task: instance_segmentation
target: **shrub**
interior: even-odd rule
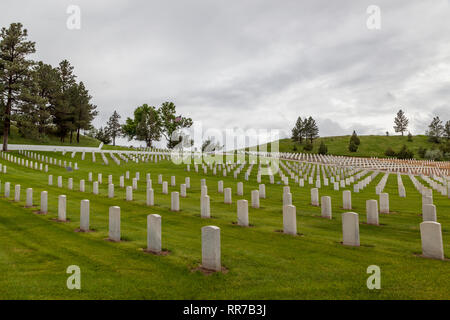
[[[437,149],[433,149],[435,150],[427,150],[425,154],[425,158],[431,160],[436,160],[434,161],[441,160],[443,158],[443,154],[441,150]]]
[[[397,154],[397,158],[400,159],[412,159],[414,157],[414,153],[405,146],[407,145],[403,145],[403,146]]]
[[[307,142],[305,146],[303,148],[304,151],[309,151],[313,150],[313,144],[311,142]]]
[[[40,137],[39,141],[40,139],[40,142],[42,142],[46,143],[50,141],[49,136],[45,134],[44,134]]]
[[[409,132],[408,135],[408,139],[407,140],[408,142],[412,142],[413,140],[412,134]]]
[[[428,139],[429,142],[439,144],[440,142],[440,138],[437,136],[429,136]]]
[[[448,142],[442,143],[440,144],[439,148],[442,152],[443,154],[450,153],[450,141],[446,141]]]
[[[325,145],[323,141],[321,141],[321,143],[319,147],[318,152],[319,154],[323,155],[327,154],[328,150],[326,145]]]
[[[418,151],[418,155],[422,158],[425,158],[425,156],[427,149],[423,148],[424,147],[419,147]]]
[[[348,148],[350,152],[356,152],[358,148],[358,147],[355,143],[354,141],[350,141]]]
[[[293,151],[297,151],[297,148],[295,144],[294,143],[293,150]]]
[[[391,157],[396,157],[397,155],[395,151],[390,147],[389,146],[387,150],[386,148],[385,154],[386,156]]]

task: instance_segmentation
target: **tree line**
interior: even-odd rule
[[[450,120],[448,120],[444,123],[445,122],[438,117],[440,116],[434,116],[425,133],[428,137],[428,141],[435,143],[440,143],[443,137],[447,142],[450,138]],[[395,132],[400,132],[403,136],[407,129],[409,124],[409,120],[404,112],[400,109],[397,113],[394,122],[394,127]],[[408,138],[411,139],[411,132],[408,133]]]
[[[82,81],[77,82],[72,66],[68,60],[62,60],[56,68],[42,61],[34,61],[28,57],[36,52],[35,42],[28,40],[28,33],[21,23],[12,23],[8,28],[2,27],[0,34],[0,128],[3,135],[3,150],[6,151],[12,123],[18,128],[20,134],[24,137],[44,140],[50,133],[58,136],[63,143],[69,136],[71,144],[76,134],[76,140],[79,144],[81,130],[87,130],[92,128],[92,121],[97,114],[96,107],[91,101],[91,97],[88,90]]]
[[[173,102],[163,102],[160,107],[149,106],[148,104],[144,104],[138,107],[134,110],[133,117],[128,117],[123,125],[119,122],[121,117],[115,110],[109,119],[105,127],[100,127],[98,130],[94,128],[89,131],[87,135],[95,138],[106,144],[113,143],[115,146],[116,138],[124,136],[130,140],[144,141],[147,147],[152,147],[154,142],[160,140],[163,136],[167,142],[167,148],[172,149],[181,143],[184,146],[190,146],[194,142],[181,130],[191,127],[193,123],[192,119],[181,115],[177,115],[176,106]]]
[[[136,108],[133,117],[127,118],[124,124],[120,124],[120,116],[115,110],[104,128],[94,129],[92,122],[97,115],[97,106],[90,102],[92,98],[83,81],[77,82],[73,67],[68,60],[63,60],[55,67],[42,61],[34,61],[29,57],[36,52],[35,42],[28,40],[28,32],[21,23],[12,23],[8,28],[2,27],[0,34],[0,131],[3,136],[3,151],[7,150],[8,140],[11,130],[11,125],[15,125],[18,129],[21,136],[44,141],[50,135],[57,135],[62,143],[69,139],[71,144],[75,138],[79,144],[81,131],[87,131],[87,135],[98,139],[106,144],[116,143],[116,138],[124,136],[130,140],[134,139],[145,142],[147,147],[151,147],[155,141],[159,141],[163,137],[167,139],[167,148],[173,148],[181,142],[193,144],[179,129],[188,128],[193,124],[193,119],[176,114],[176,105],[172,102],[164,102],[159,108],[145,104]]]
[[[310,116],[303,119],[299,116],[292,131],[292,140],[296,143],[302,144],[305,140],[306,144],[307,145],[303,148],[308,151],[312,150],[312,146],[313,140],[319,137],[319,129],[315,120]]]
[[[428,141],[434,144],[429,150],[422,147],[417,150],[418,155],[422,158],[437,160],[450,159],[450,119],[445,122],[437,116],[434,116],[425,133],[428,138]],[[319,130],[315,120],[311,117],[302,118],[298,117],[296,122],[292,130],[292,134],[291,138],[294,143],[293,151],[297,151],[297,144],[304,144],[303,151],[313,151],[313,140],[319,137]],[[396,114],[393,127],[395,131],[403,136],[408,132],[407,141],[412,143],[413,139],[412,133],[408,131],[409,119],[401,108]],[[389,146],[385,152],[385,156],[394,157],[401,159],[409,159],[414,157],[414,153],[404,144],[400,150],[395,151]],[[351,153],[356,153],[361,143],[360,139],[354,130],[349,140],[348,149]],[[317,153],[322,154],[327,154],[328,148],[321,138]],[[389,135],[388,131],[385,135]]]

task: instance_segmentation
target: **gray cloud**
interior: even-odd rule
[[[30,38],[38,43],[36,57],[54,65],[66,58],[72,62],[79,79],[86,83],[100,111],[95,126],[103,125],[115,108],[125,118],[132,115],[133,108],[143,103],[158,105],[167,100],[174,101],[181,113],[203,123],[205,127],[222,129],[230,127],[280,129],[291,128],[298,116],[312,116],[318,119],[322,135],[350,134],[354,128],[360,134],[382,134],[387,130],[392,132],[393,117],[400,107],[410,116],[412,133],[422,133],[433,114],[439,113],[442,119],[449,119],[450,45],[449,5],[447,0],[425,1],[379,1],[375,4],[381,8],[381,30],[366,29],[366,8],[372,1],[330,1],[264,0],[224,1],[199,0],[181,1],[34,1],[16,0],[0,2],[0,19],[2,27],[19,20],[29,29]],[[82,30],[67,30],[66,25],[68,4],[80,5],[82,15]]]

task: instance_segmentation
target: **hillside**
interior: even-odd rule
[[[413,136],[413,141],[408,141],[408,136],[377,136],[373,135],[363,136],[359,136],[361,143],[356,153],[348,150],[350,135],[346,136],[342,136],[324,137],[316,139],[313,144],[313,150],[308,153],[317,153],[322,140],[328,148],[328,154],[345,156],[368,157],[385,157],[384,153],[389,146],[395,151],[399,151],[402,146],[405,145],[414,153],[415,158],[419,158],[418,151],[420,147],[427,149],[437,149],[440,145],[429,142],[427,136],[423,135]],[[303,150],[304,144],[293,143],[291,139],[281,139],[279,142],[279,148],[280,152],[300,152],[305,153],[308,152]],[[270,142],[266,149],[270,152]],[[297,150],[293,149],[295,145]]]
[[[17,127],[12,125],[10,134],[8,142],[10,144],[19,144],[42,145],[49,145],[83,147],[98,147],[101,142],[97,139],[82,135],[80,137],[80,142],[76,144],[76,140],[74,136],[74,141],[70,144],[68,137],[64,143],[60,141],[59,137],[53,135],[49,135],[45,140],[41,140],[26,138],[22,137],[19,133]],[[102,149],[110,150],[113,149],[120,149],[129,150],[129,148],[118,146],[104,145]],[[3,135],[0,135],[0,142],[3,142]]]

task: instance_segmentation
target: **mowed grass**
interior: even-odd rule
[[[348,148],[350,136],[345,136],[323,137],[314,140],[313,145],[313,150],[308,152],[303,150],[304,144],[295,143],[290,139],[283,139],[279,140],[279,148],[280,152],[317,153],[322,140],[328,148],[328,154],[332,155],[361,157],[386,157],[385,154],[386,149],[390,147],[397,152],[405,145],[412,151],[414,152],[414,158],[420,158],[418,152],[419,148],[430,149],[439,149],[439,144],[429,142],[427,136],[421,135],[413,136],[413,141],[408,141],[408,137],[399,135],[391,136],[386,136],[369,135],[365,136],[359,136],[361,143],[356,152],[350,152]],[[271,150],[271,143],[261,146],[264,147],[269,151]],[[295,145],[297,151],[293,150]]]
[[[83,162],[79,153],[72,159],[69,154],[41,153],[69,161],[78,161],[80,170],[71,173],[52,164],[47,174],[15,165],[2,159],[2,163],[8,166],[8,174],[0,174],[3,197],[4,182],[11,181],[11,199],[0,198],[0,299],[450,299],[450,261],[439,261],[420,257],[421,249],[419,225],[421,221],[421,197],[407,176],[402,176],[408,198],[398,198],[396,175],[390,175],[385,191],[390,194],[391,215],[380,215],[380,226],[366,225],[365,204],[366,199],[378,199],[374,188],[381,178],[381,174],[362,192],[352,194],[353,211],[359,213],[361,247],[342,246],[342,191],[333,191],[332,187],[321,187],[319,196],[328,195],[332,196],[333,220],[320,218],[320,208],[309,206],[311,186],[299,187],[291,183],[294,204],[297,208],[297,225],[300,235],[295,237],[277,232],[282,229],[282,184],[269,185],[269,178],[263,175],[262,182],[266,184],[267,199],[261,199],[261,209],[248,208],[251,227],[245,228],[233,224],[236,219],[236,185],[238,181],[244,181],[244,198],[250,201],[250,191],[258,188],[255,166],[248,183],[244,179],[244,169],[238,177],[198,173],[185,171],[185,166],[177,166],[168,161],[153,163],[128,164],[104,166],[98,154],[96,163],[92,163],[90,153]],[[221,227],[222,263],[228,272],[207,275],[195,270],[201,263],[201,228],[207,224]],[[161,214],[163,248],[170,251],[169,255],[161,256],[145,253],[147,214]],[[442,225],[445,255],[450,258],[450,200],[434,191],[438,220]],[[163,174],[163,180],[169,181],[169,191],[178,191],[186,176],[192,177],[187,198],[180,198],[181,212],[170,212],[170,195],[162,195],[162,186],[157,183],[157,174]],[[108,208],[114,205],[121,206],[122,242],[116,243],[105,240],[108,236]],[[39,208],[25,208],[25,190],[28,186],[33,188],[35,204],[39,205],[40,191],[49,191],[49,215],[33,214]],[[130,178],[140,171],[140,181],[132,202],[125,202],[125,190],[118,187],[120,175],[124,175],[126,170],[130,170]],[[81,199],[89,199],[93,232],[86,233],[74,232],[79,226],[79,211]],[[200,219],[200,178],[206,178],[211,202],[211,219]],[[69,265],[78,265],[81,270],[81,290],[69,290],[65,284],[69,275],[65,272]],[[365,284],[369,275],[366,271],[371,264],[381,268],[381,290],[369,290]],[[57,216],[57,196],[67,194],[67,216],[71,222],[63,223],[53,221]],[[145,206],[145,176],[148,171],[152,176],[156,207]],[[217,192],[218,180],[224,180],[224,186],[233,188],[233,205],[223,204],[223,195]],[[98,173],[104,174],[99,195],[92,195],[92,184],[87,182],[88,171],[93,172],[95,182]],[[107,199],[107,174],[112,174],[116,193],[114,199]],[[22,196],[20,203],[12,202],[15,184],[21,184]],[[86,180],[86,193],[78,192],[80,178]],[[63,175],[63,189],[56,187],[57,175]],[[74,178],[74,191],[67,190],[68,177]],[[177,187],[170,187],[170,175],[176,175]],[[53,174],[54,186],[47,185],[48,174]],[[126,181],[126,185],[131,185],[131,179]]]

